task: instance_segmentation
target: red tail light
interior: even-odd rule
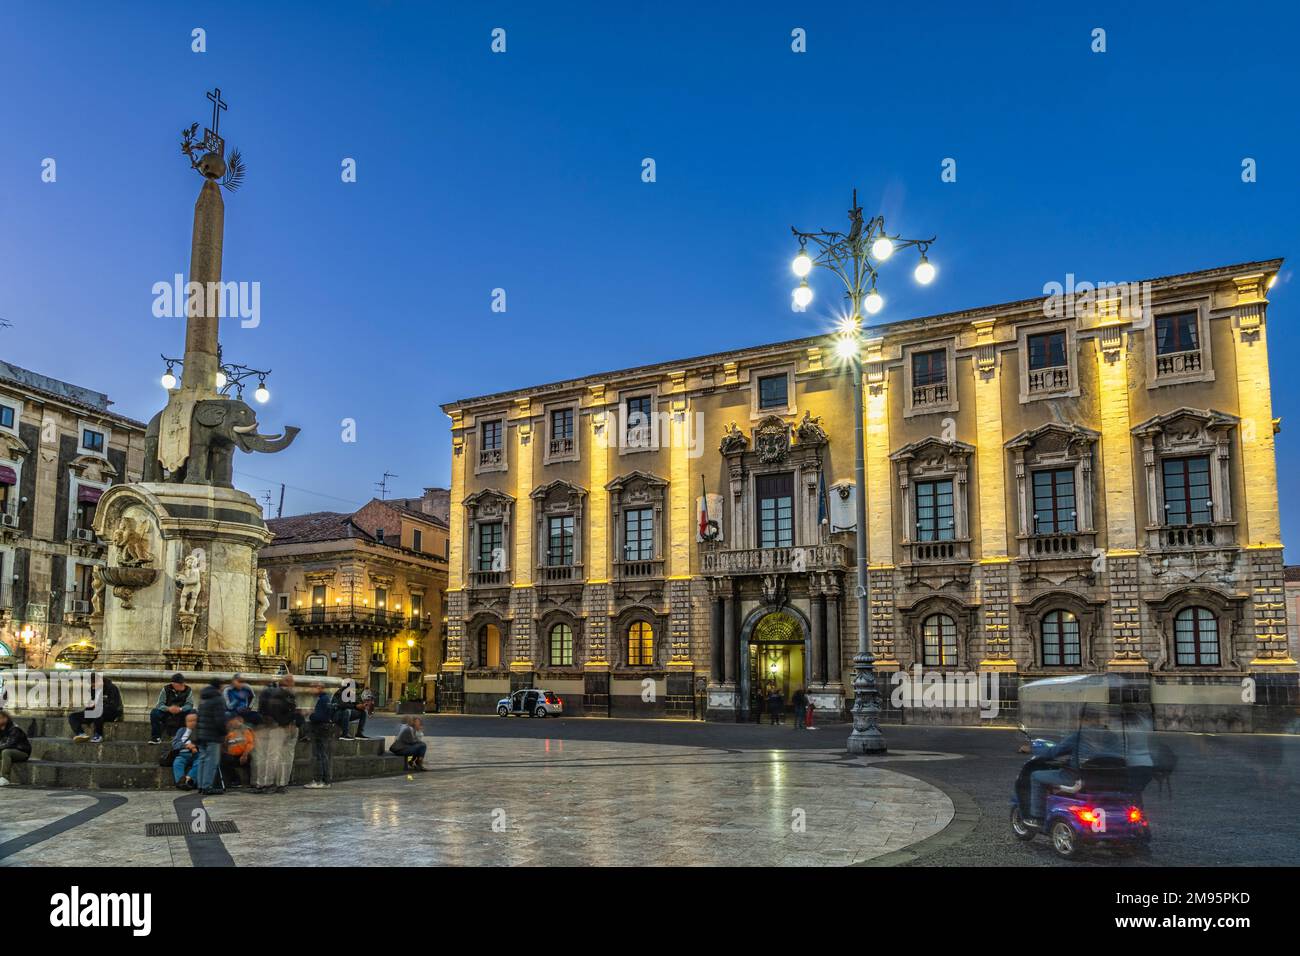
[[[1138,823],[1143,822],[1143,814],[1141,809],[1135,806],[1130,806],[1128,809],[1128,821],[1132,823]]]
[[[562,707],[563,705],[563,699],[557,696],[556,701],[557,705]]]
[[[1089,823],[1093,823],[1098,822],[1099,818],[1095,807],[1075,805],[1070,807],[1070,810],[1076,814],[1082,822]]]

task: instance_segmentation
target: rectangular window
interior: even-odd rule
[[[938,349],[929,351],[913,353],[912,358],[912,383],[914,388],[946,384],[947,378],[947,353],[945,349]]]
[[[624,540],[625,546],[624,561],[646,561],[654,559],[653,526],[653,508],[627,510],[625,516]]]
[[[83,429],[82,440],[82,447],[87,451],[95,453],[103,453],[104,449],[104,433],[89,429]]]
[[[422,619],[423,615],[423,595],[419,594],[412,594],[410,597],[410,610],[413,620],[418,621]]]
[[[482,451],[493,451],[501,449],[502,439],[502,420],[482,422],[481,430]]]
[[[503,556],[503,527],[501,522],[489,522],[478,525],[478,559],[477,570],[484,572],[504,569]],[[498,555],[502,555],[502,560],[498,561]]]
[[[1159,316],[1155,320],[1157,354],[1163,355],[1199,350],[1198,319],[1197,311],[1190,312]]]
[[[572,439],[574,423],[572,408],[552,409],[551,416],[551,437],[553,441]]]
[[[0,427],[10,429],[14,428],[15,418],[15,408],[5,405],[0,405]]]
[[[413,529],[413,550],[418,551],[416,552],[422,551],[422,531],[419,529]]]
[[[280,594],[278,597],[278,601],[277,606],[279,611],[283,612],[287,612],[289,608],[289,596],[286,594]]]
[[[917,542],[949,541],[955,539],[955,514],[952,480],[921,481],[916,483],[916,538]]]
[[[772,375],[761,376],[758,381],[759,396],[758,403],[760,409],[785,408],[788,404],[788,376],[784,373]]]
[[[383,640],[372,641],[372,651],[371,655],[372,661],[384,661],[386,658],[386,644]]]
[[[628,447],[639,448],[651,448],[650,438],[653,420],[652,409],[652,397],[647,395],[628,398],[625,404],[625,440]]]
[[[761,475],[757,477],[756,483],[758,514],[759,544],[760,548],[789,547],[793,545],[793,507],[794,489],[793,474]]]
[[[1033,517],[1032,534],[1052,534],[1077,531],[1075,493],[1073,468],[1033,472],[1032,476],[1033,496]]]
[[[1050,332],[1029,335],[1026,340],[1028,348],[1028,366],[1031,371],[1052,368],[1068,367],[1068,358],[1066,350],[1066,333],[1063,329]]]
[[[326,595],[326,585],[317,585],[313,586],[312,595],[311,618],[314,623],[324,622],[326,611],[325,605]]]
[[[1213,520],[1210,480],[1210,459],[1205,456],[1183,458],[1164,459],[1162,463],[1164,486],[1166,525],[1185,525],[1208,524]]]
[[[574,561],[574,516],[552,516],[548,520],[547,566],[571,566]]]
[[[387,590],[384,588],[376,588],[374,591],[374,606],[376,610],[385,610],[387,606]]]

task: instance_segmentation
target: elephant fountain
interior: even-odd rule
[[[200,400],[194,403],[188,429],[188,454],[183,465],[165,474],[159,459],[159,429],[165,410],[154,416],[146,429],[144,482],[168,481],[232,488],[233,454],[236,447],[245,452],[278,452],[288,447],[299,432],[298,427],[286,426],[282,434],[277,436],[263,435],[257,431],[257,419],[255,410],[240,399],[222,398]]]

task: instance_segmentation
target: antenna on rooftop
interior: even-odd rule
[[[375,487],[380,491],[381,500],[385,500],[388,487],[388,479],[400,476],[385,471],[381,481],[375,483]]]

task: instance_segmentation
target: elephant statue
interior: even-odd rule
[[[261,435],[257,430],[258,423],[254,409],[241,400],[228,398],[198,400],[193,406],[188,437],[188,454],[184,466],[168,474],[165,480],[193,484],[205,484],[232,488],[233,454],[236,447],[245,452],[278,452],[288,447],[301,429],[287,425],[280,436]],[[145,439],[145,459],[143,481],[148,482],[164,480],[163,469],[158,454],[160,420],[165,412],[159,412],[148,424]]]

